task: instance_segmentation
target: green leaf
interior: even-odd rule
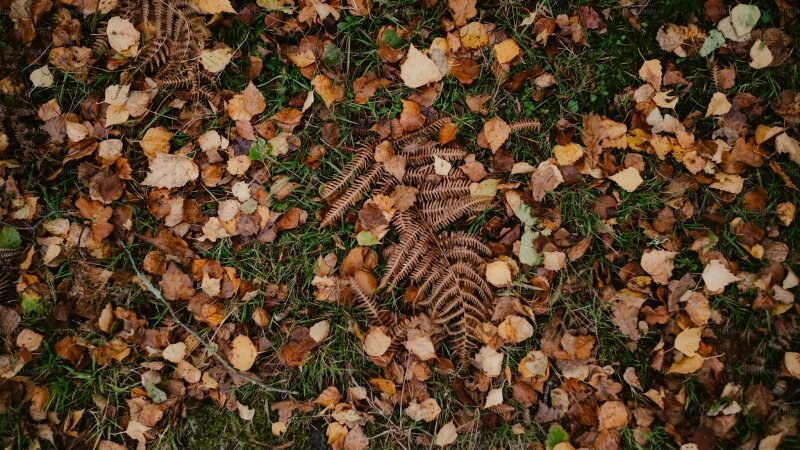
[[[9,226],[3,226],[0,230],[0,248],[7,249],[13,249],[21,247],[22,243],[21,237],[17,229]]]
[[[520,203],[520,204],[513,208],[513,210],[518,219],[525,225],[529,227],[536,226],[537,220],[531,213],[531,207],[523,202]]]
[[[384,44],[394,49],[401,48],[405,43],[401,37],[393,30],[386,30],[382,35],[382,39]]]
[[[342,51],[337,47],[333,44],[329,44],[325,46],[324,53],[322,57],[322,62],[328,67],[334,67],[340,65],[344,59]]]
[[[760,9],[754,5],[739,4],[731,10],[731,22],[736,33],[740,36],[744,36],[748,34],[757,23],[761,15]]]
[[[38,312],[42,312],[41,300],[40,296],[34,292],[24,291],[21,296],[21,306],[24,313]]]
[[[380,242],[374,234],[369,230],[363,230],[356,235],[357,241],[360,246],[373,246],[379,244]]]
[[[272,150],[271,144],[262,138],[258,137],[251,145],[249,152],[249,159],[253,161],[262,161],[268,157],[271,154]]]
[[[543,259],[542,255],[536,252],[534,241],[539,237],[540,233],[537,231],[533,231],[530,227],[526,226],[520,242],[521,242],[519,253],[519,259],[521,263],[531,266],[537,266],[541,264]]]
[[[562,442],[569,442],[569,435],[564,429],[564,428],[557,424],[554,424],[550,426],[546,440],[546,450],[551,450],[558,444]]]
[[[700,56],[707,56],[712,53],[726,43],[723,34],[716,30],[712,30],[708,32],[708,36],[704,42],[699,52]]]
[[[165,402],[167,399],[167,395],[164,391],[160,389],[149,379],[144,379],[143,384],[144,388],[151,400],[156,404]]]

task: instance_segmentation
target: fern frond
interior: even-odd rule
[[[383,320],[374,299],[366,294],[355,282],[351,277],[344,280],[345,286],[354,296],[355,304],[363,310],[367,315],[371,323],[379,326],[386,325]]]
[[[328,226],[341,217],[346,209],[359,201],[370,188],[372,184],[376,182],[382,177],[387,175],[384,171],[382,165],[373,165],[362,178],[357,179],[356,183],[351,186],[332,204],[321,224],[322,228]]]
[[[444,117],[434,121],[430,124],[415,132],[411,133],[393,141],[392,143],[395,149],[398,150],[411,143],[418,142],[438,132],[445,125],[451,122],[450,117]]]
[[[480,197],[476,198],[460,198],[439,200],[423,203],[420,209],[421,215],[433,230],[440,230],[452,224],[465,216],[482,211],[486,206],[488,199]]]
[[[452,198],[461,198],[470,196],[470,186],[472,183],[468,180],[445,180],[439,183],[425,183],[420,186],[417,197],[423,201],[431,201]]]
[[[374,156],[374,152],[372,148],[368,146],[362,146],[357,151],[351,160],[334,179],[325,184],[321,195],[324,200],[337,193],[358,174],[364,171],[373,160]]]
[[[510,124],[511,132],[513,133],[517,133],[529,131],[539,131],[541,127],[541,123],[536,119],[527,119],[525,120],[515,121]]]
[[[457,161],[462,159],[467,155],[467,151],[459,148],[431,146],[425,146],[413,151],[400,152],[406,156],[406,165],[413,167],[433,163],[436,157],[449,161]]]

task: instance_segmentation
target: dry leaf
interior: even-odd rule
[[[388,350],[393,340],[386,334],[382,328],[378,327],[371,327],[366,336],[364,342],[364,348],[366,353],[370,356],[377,357],[383,355]]]
[[[404,344],[405,348],[410,352],[419,357],[423,362],[436,357],[435,349],[432,340],[428,334],[418,329],[412,329],[407,331],[407,338]]]
[[[486,278],[489,283],[496,287],[507,287],[513,282],[511,268],[507,262],[502,260],[496,260],[486,265]]]
[[[182,342],[172,344],[168,345],[162,352],[162,358],[168,361],[173,363],[177,363],[185,359],[186,353],[186,344]]]
[[[233,53],[232,49],[226,46],[220,47],[212,50],[206,49],[202,50],[200,54],[200,62],[207,71],[214,73],[218,73],[224,70],[226,66],[230,63]]]
[[[603,403],[598,410],[599,430],[604,430],[621,428],[628,424],[628,410],[624,403],[620,401],[608,401]]]
[[[458,435],[456,427],[452,421],[451,421],[441,427],[437,433],[434,442],[435,445],[439,447],[445,447],[456,442]]]
[[[29,77],[30,81],[32,82],[34,87],[41,87],[43,88],[52,86],[54,82],[54,77],[48,65],[44,65],[33,71],[31,73]]]
[[[249,337],[242,335],[238,335],[232,342],[231,346],[230,363],[235,369],[242,371],[248,371],[253,365],[257,356],[257,350],[251,339]]]
[[[674,259],[677,254],[676,252],[661,250],[649,250],[643,254],[640,263],[642,267],[653,279],[657,283],[664,285],[668,284],[673,272],[674,264]]]
[[[706,112],[705,117],[714,116],[719,116],[727,114],[731,110],[732,105],[727,98],[724,93],[716,92],[712,97],[707,108]]]
[[[217,14],[225,12],[233,13],[236,12],[232,6],[229,0],[191,0],[198,8],[202,12],[208,14]]]
[[[767,45],[758,38],[753,44],[750,51],[750,55],[751,59],[750,66],[755,69],[761,69],[767,67],[772,63],[774,58],[772,53]]]
[[[643,180],[638,169],[633,167],[629,167],[608,178],[619,185],[623,189],[628,192],[633,192],[642,184]]]
[[[240,120],[249,121],[256,115],[262,113],[266,108],[266,103],[262,94],[254,84],[250,82],[243,92],[235,95],[229,102],[226,109],[226,113],[232,120],[236,121]]]
[[[502,372],[502,367],[504,355],[491,347],[483,346],[475,356],[475,360],[486,375],[490,377],[494,377],[499,376]]]
[[[712,293],[721,293],[727,285],[736,281],[740,280],[740,278],[732,274],[725,265],[719,260],[714,259],[710,261],[705,267],[702,276],[706,289]]]
[[[511,315],[498,325],[498,335],[507,343],[516,344],[525,341],[533,335],[534,330],[529,321],[522,317],[515,315]]]
[[[142,185],[168,189],[181,187],[192,181],[196,180],[199,175],[199,168],[188,156],[182,155],[162,153],[158,153],[153,161],[151,161],[147,177],[142,181]]]
[[[662,66],[659,60],[653,59],[644,62],[639,71],[639,77],[651,85],[656,91],[660,91],[662,82],[663,74]]]
[[[432,422],[438,418],[441,410],[437,402],[434,398],[429,398],[419,404],[415,399],[406,407],[405,414],[413,420],[417,421]]]
[[[115,16],[108,20],[106,27],[106,31],[109,44],[112,48],[118,52],[124,52],[139,44],[140,37],[140,33],[129,20]]]
[[[26,328],[21,331],[17,337],[16,342],[17,347],[26,349],[31,352],[35,352],[40,348],[43,336],[31,330]]]
[[[520,55],[521,51],[517,43],[512,39],[507,39],[493,46],[493,52],[495,57],[499,63],[504,64],[511,62]]]
[[[407,87],[414,88],[421,87],[430,83],[440,81],[443,77],[437,65],[429,58],[424,54],[418,50],[411,44],[405,61],[401,66],[401,78]]]
[[[316,323],[309,328],[309,334],[312,339],[318,343],[320,343],[328,337],[330,333],[330,322],[326,320],[323,320]]]
[[[676,336],[674,344],[675,348],[685,355],[690,357],[696,355],[700,345],[703,328],[701,327],[696,327],[692,328],[688,328],[684,330]]]
[[[510,126],[500,117],[495,116],[484,124],[483,129],[483,133],[493,153],[497,151],[506,141],[509,137],[511,130]]]

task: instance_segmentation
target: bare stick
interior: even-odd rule
[[[267,385],[253,375],[242,372],[236,369],[227,361],[217,353],[217,349],[178,318],[177,314],[168,301],[163,297],[161,293],[141,272],[138,268],[134,259],[128,248],[118,239],[118,243],[126,253],[132,265],[134,271],[148,291],[155,297],[166,307],[172,318],[178,325],[200,342],[209,353],[221,365],[228,371],[231,376],[242,378],[266,391],[297,395],[297,391],[291,391],[272,387]]]

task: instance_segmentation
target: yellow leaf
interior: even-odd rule
[[[502,64],[509,63],[519,56],[521,51],[517,43],[512,39],[507,39],[495,45],[493,49],[494,54],[498,62]]]
[[[401,71],[400,76],[404,83],[411,88],[417,88],[428,84],[432,82],[440,81],[443,77],[437,65],[429,58],[417,49],[411,44],[406,59],[400,67]]]
[[[214,73],[220,73],[229,63],[233,55],[232,49],[226,46],[225,46],[211,50],[207,49],[202,50],[200,54],[200,62],[207,71]]]
[[[193,0],[194,4],[199,8],[201,12],[208,14],[216,14],[224,12],[232,13],[236,12],[232,6],[229,0]]]
[[[473,22],[459,29],[459,32],[462,44],[465,48],[471,50],[483,47],[489,44],[489,38],[488,33],[484,26],[478,22]]]
[[[247,371],[252,367],[256,359],[257,354],[257,350],[249,337],[242,335],[238,335],[233,341],[231,347],[230,362],[233,367],[241,371]]]
[[[714,116],[720,116],[726,114],[731,110],[732,104],[728,100],[724,93],[716,92],[712,97],[707,108],[706,112],[705,117]]]
[[[629,167],[608,178],[619,185],[623,189],[628,192],[634,192],[641,184],[644,181],[636,168],[633,167]]]
[[[686,374],[694,373],[702,367],[704,362],[704,358],[696,354],[690,357],[685,357],[678,361],[674,362],[670,368],[669,367],[668,373]]]
[[[701,327],[696,327],[692,328],[688,328],[684,330],[676,336],[674,346],[675,348],[685,355],[690,357],[696,355],[700,345],[703,328]]]

